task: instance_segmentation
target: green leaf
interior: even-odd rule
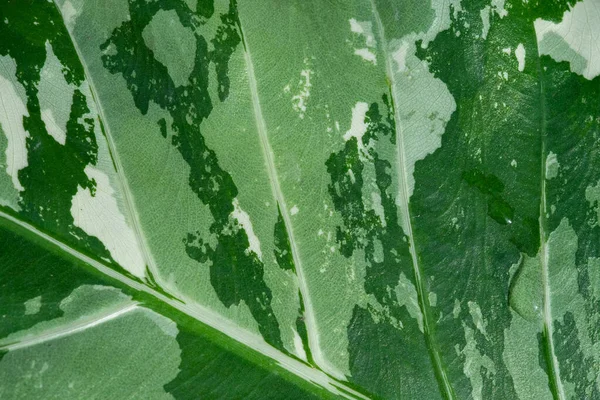
[[[342,3],[317,1],[145,0],[82,1],[0,0],[0,398],[173,398],[600,399],[600,47],[600,3],[596,0],[539,2],[515,0],[432,1],[349,0]]]

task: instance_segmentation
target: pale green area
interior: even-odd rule
[[[548,376],[545,370],[541,368],[539,363],[540,355],[538,336],[541,332],[541,324],[528,321],[515,312],[511,311],[512,320],[509,328],[505,330],[503,359],[512,378],[516,392],[521,400],[528,400],[551,399],[552,397],[548,384]]]
[[[595,208],[597,213],[596,226],[600,221],[600,182],[595,186],[589,186],[586,188],[585,195],[586,199],[591,207]]]
[[[490,357],[481,353],[477,346],[477,341],[474,330],[463,323],[464,335],[466,343],[464,348],[459,350],[458,345],[456,345],[456,349],[457,355],[462,355],[466,358],[463,364],[463,372],[469,379],[472,386],[472,390],[471,394],[473,399],[478,400],[482,400],[483,381],[484,375],[489,379],[497,372],[494,364]]]
[[[593,385],[600,389],[600,377],[597,372],[600,364],[600,342],[593,339],[598,321],[597,316],[588,315],[586,311],[585,300],[579,291],[578,274],[575,259],[578,243],[577,235],[565,217],[556,230],[551,233],[548,240],[549,255],[548,260],[548,270],[551,294],[552,314],[553,320],[563,322],[566,314],[571,313],[574,318],[577,331],[577,338],[579,342],[579,348],[573,347],[571,352],[581,352],[586,360],[592,360],[591,368],[588,372],[587,377],[581,375],[573,376],[566,374],[561,374],[567,396],[572,399],[575,395],[574,390],[575,382],[587,378],[586,394],[591,395]],[[567,339],[559,336],[555,333],[553,337],[555,341]],[[577,368],[584,368],[578,364]]]
[[[241,209],[249,214],[253,230],[260,243],[260,248],[265,266],[265,280],[273,295],[272,306],[280,326],[283,343],[291,353],[296,353],[293,330],[300,306],[299,302],[297,278],[293,272],[284,270],[277,265],[274,253],[274,227],[278,217],[277,204],[274,198],[272,184],[269,178],[254,114],[244,55],[241,46],[231,59],[229,74],[231,81],[231,93],[229,99],[222,103],[217,103],[210,116],[201,127],[208,146],[216,151],[221,167],[230,173],[238,189],[237,197]],[[211,98],[218,99],[216,79],[211,79]]]
[[[546,172],[545,170],[546,179],[552,179],[558,176],[560,165],[557,158],[557,155],[552,152],[550,152],[547,157],[546,160]]]
[[[86,398],[119,399],[129,398],[164,399],[173,398],[164,391],[163,385],[176,377],[180,360],[180,350],[175,337],[177,330],[173,322],[147,309],[137,308],[114,318],[92,325],[71,334],[45,338],[43,342],[36,342],[7,353],[0,362],[0,394],[5,398],[80,399]],[[65,316],[49,321],[42,322],[25,332],[16,334],[25,340],[32,340],[31,335],[37,338],[47,335],[55,328],[68,329],[74,322],[84,319],[93,319],[118,305],[131,304],[130,300],[117,289],[98,286],[81,286],[60,303]]]
[[[542,322],[543,298],[542,273],[539,256],[533,257],[524,256],[511,283],[509,297],[509,303],[512,309],[522,317],[528,321],[533,323],[533,326]]]
[[[400,273],[400,278],[395,290],[399,306],[405,306],[407,309],[411,317],[417,320],[420,331],[423,332],[423,317],[422,312],[418,303],[418,298],[415,285],[405,277],[404,273]]]
[[[242,328],[258,333],[257,325],[244,303],[228,308],[224,307],[216,295],[210,281],[208,264],[201,265],[186,254],[183,239],[190,233],[199,232],[201,237],[210,242],[209,226],[212,222],[211,214],[189,187],[189,167],[171,142],[171,117],[152,102],[147,114],[143,116],[136,107],[122,77],[110,74],[102,65],[99,48],[115,27],[128,18],[127,4],[125,0],[113,2],[110,8],[91,3],[83,7],[73,34],[95,85],[97,95],[105,115],[104,126],[115,141],[116,151],[113,155],[119,159],[132,194],[135,210],[139,216],[142,232],[159,270],[155,277],[162,288],[189,303],[198,303],[233,321]],[[282,327],[282,335],[286,348],[293,349],[293,333],[282,326],[295,320],[299,308],[294,277],[280,270],[273,260],[273,231],[276,218],[276,208],[264,170],[264,163],[256,134],[248,86],[244,76],[245,67],[240,47],[230,63],[231,95],[227,102],[219,104],[213,67],[210,68],[210,86],[214,109],[201,128],[209,146],[213,146],[223,168],[231,173],[240,192],[239,198],[240,206],[248,213],[255,232],[259,239],[266,267],[265,278],[273,293],[272,305]],[[219,21],[211,22],[210,26],[200,27],[199,33],[207,31],[208,39],[212,37]],[[168,139],[162,138],[157,121],[165,117]],[[227,4],[215,4],[215,13],[227,10]],[[232,135],[232,141],[223,140],[225,135]],[[255,186],[255,177],[260,180],[262,186]],[[213,140],[210,133],[219,126]],[[210,125],[209,120],[213,120],[220,125]],[[236,152],[235,157],[223,152]],[[241,131],[241,126],[251,130]],[[238,147],[229,148],[234,142]],[[235,162],[234,168],[227,162]],[[269,198],[269,206],[264,205]]]
[[[192,30],[181,25],[178,17],[176,11],[172,10],[166,11],[161,10],[155,15],[150,23],[144,30],[142,35],[146,44],[154,53],[157,60],[167,67],[170,75],[177,86],[187,84],[189,76],[193,69],[196,50],[194,35]]]
[[[54,53],[51,45],[48,41],[46,44],[46,60],[44,66],[40,72],[40,81],[38,85],[38,96],[41,114],[47,131],[58,143],[65,144],[66,134],[67,129],[66,126],[69,119],[75,86],[68,84],[64,77],[62,70],[64,68]]]
[[[4,205],[12,208],[15,210],[19,210],[20,208],[18,204],[19,198],[19,191],[14,187],[11,176],[6,173],[6,150],[8,143],[6,136],[0,123],[0,197],[0,205]]]
[[[587,68],[587,60],[581,55],[571,48],[562,36],[555,32],[548,32],[543,35],[542,39],[539,43],[540,54],[547,54],[557,61],[567,61],[570,63],[572,71],[580,74]]]
[[[75,327],[84,325],[93,321],[101,316],[107,315],[124,307],[133,303],[129,297],[121,293],[120,290],[110,287],[85,285],[76,289],[66,298],[61,301],[60,306],[64,313],[62,317],[53,320],[41,322],[26,331],[21,331],[13,333],[0,341],[0,346],[16,342],[27,341],[37,337],[41,335],[45,336],[61,332],[67,330],[69,326]]]
[[[37,296],[33,298],[28,300],[24,303],[25,309],[25,315],[28,315],[37,314],[41,308],[41,296]]]
[[[324,369],[336,373],[348,373],[348,349],[347,328],[356,302],[365,300],[363,281],[365,272],[364,253],[357,251],[352,258],[347,259],[340,254],[335,239],[335,227],[341,223],[339,215],[334,212],[327,187],[331,180],[324,164],[332,152],[340,150],[344,144],[343,134],[350,129],[353,108],[358,101],[369,103],[381,100],[385,77],[380,68],[354,54],[353,35],[349,20],[368,21],[372,18],[370,8],[364,2],[352,1],[341,7],[319,2],[319,7],[308,8],[303,1],[284,2],[266,1],[256,3],[238,2],[241,21],[248,47],[251,53],[258,85],[258,94],[266,125],[268,139],[273,150],[275,167],[290,216],[308,288],[309,296],[316,322],[316,332],[319,336],[318,349],[311,348],[313,355]],[[327,35],[323,35],[314,26],[328,26]],[[339,74],[339,65],[345,65],[345,74]],[[306,74],[309,78],[310,88],[306,84]]]
[[[21,209],[18,203],[20,196],[19,191],[14,185],[13,178],[8,172],[7,168],[8,164],[7,155],[7,150],[9,146],[9,138],[7,130],[13,128],[9,126],[3,127],[0,122],[0,205],[8,206],[17,211]],[[12,83],[19,98],[22,104],[26,104],[27,99],[24,88],[16,79],[16,62],[9,56],[0,56],[0,76]],[[3,103],[10,100],[6,97],[0,100],[3,108],[1,112],[9,112],[11,105]]]

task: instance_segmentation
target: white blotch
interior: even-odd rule
[[[237,198],[235,198],[232,203],[234,207],[234,209],[231,214],[231,217],[236,220],[242,226],[246,233],[248,237],[249,245],[248,252],[254,252],[262,262],[262,254],[260,246],[260,242],[258,238],[254,233],[252,224],[249,216],[245,211],[240,208],[239,202]]]
[[[504,48],[503,47],[502,52],[508,55],[511,55],[512,50],[509,46],[508,48]]]
[[[63,145],[66,143],[66,134],[64,130],[59,127],[54,117],[53,113],[51,109],[45,109],[41,111],[41,117],[44,123],[49,134],[59,143]]]
[[[290,214],[292,215],[296,215],[299,211],[299,207],[298,209],[297,205],[294,205],[290,210]]]
[[[300,336],[296,330],[292,328],[293,338],[293,342],[296,355],[300,358],[305,361],[307,360],[307,357],[302,340]]]
[[[583,68],[577,67],[572,70],[590,80],[600,75],[600,8],[596,0],[585,0],[578,3],[571,9],[564,13],[562,21],[558,23],[537,19],[534,23],[538,43],[540,47],[540,53],[549,55],[557,61],[569,61],[574,68],[573,61],[565,54],[564,50],[556,46],[545,46],[542,41],[547,34],[554,33],[561,37],[573,51],[585,59],[586,64]]]
[[[70,117],[73,96],[76,86],[70,84],[65,80],[63,72],[64,67],[54,53],[51,44],[47,41],[45,45],[46,51],[46,59],[43,67],[40,73],[40,81],[38,85],[38,96],[41,112],[41,116],[47,131],[57,142],[64,145],[66,141],[67,124]]]
[[[522,72],[524,70],[525,66],[525,60],[526,52],[524,47],[522,43],[520,43],[517,47],[515,51],[515,55],[517,59],[518,63],[518,70]]]
[[[352,110],[352,115],[351,126],[349,130],[345,133],[343,137],[345,141],[347,141],[354,137],[357,139],[359,148],[363,147],[362,146],[362,138],[367,130],[367,126],[364,121],[368,110],[368,104],[365,102],[357,102]]]
[[[69,0],[66,0],[60,8],[61,13],[67,27],[72,30],[74,26],[77,17],[81,11],[78,11]]]
[[[25,91],[21,84],[17,82],[15,75],[16,68],[16,64],[12,58],[8,56],[0,56],[0,124],[7,138],[6,159],[6,173],[11,176],[14,187],[20,191],[25,190],[18,178],[18,172],[28,165],[26,141],[30,134],[24,129],[23,122],[23,118],[29,115],[23,100],[26,96]]]
[[[485,6],[480,12],[480,17],[482,21],[483,26],[481,35],[483,39],[486,39],[490,28],[490,10],[491,10],[490,6]]]
[[[377,63],[377,59],[375,53],[371,50],[376,48],[376,42],[375,37],[373,33],[372,27],[372,23],[370,21],[360,22],[353,18],[349,20],[350,24],[350,28],[352,32],[364,38],[364,43],[366,47],[359,48],[354,50],[354,54],[359,56],[363,58],[363,59],[376,65]]]
[[[114,193],[114,189],[111,187],[108,176],[103,172],[89,165],[84,170],[89,178],[95,180],[96,186],[94,196],[90,191],[79,186],[77,192],[72,200],[71,213],[74,219],[74,225],[80,228],[90,235],[98,238],[106,247],[115,261],[132,274],[138,277],[144,277],[146,265],[138,245],[134,231],[128,224],[124,216],[119,209]]]
[[[41,307],[41,296],[38,296],[28,300],[24,303],[25,309],[25,315],[32,315],[36,314],[40,311]]]
[[[359,56],[363,58],[365,60],[371,62],[376,65],[376,56],[370,49],[366,48],[362,48],[360,49],[355,49],[354,54]]]
[[[404,41],[399,47],[393,54],[392,56],[398,67],[398,72],[401,72],[406,71],[406,62],[407,52],[409,48],[409,43],[405,41]]]

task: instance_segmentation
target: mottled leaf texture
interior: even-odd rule
[[[0,399],[443,399],[600,400],[600,0],[0,0]]]

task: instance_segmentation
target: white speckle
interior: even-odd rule
[[[546,162],[546,179],[550,180],[554,178],[559,175],[558,174],[560,165],[558,161],[557,156],[555,153],[551,152],[547,155]]]
[[[30,134],[24,129],[23,122],[23,118],[29,115],[22,98],[26,98],[25,90],[16,80],[13,71],[16,71],[16,64],[12,58],[8,56],[0,56],[0,63],[1,71],[10,71],[7,77],[0,74],[0,125],[6,136],[8,142],[5,153],[6,155],[6,172],[12,178],[13,186],[20,191],[25,190],[18,179],[18,172],[28,165],[26,139]]]
[[[335,246],[331,246],[330,249],[330,250],[333,254],[335,251]]]
[[[525,60],[526,52],[524,46],[520,43],[517,47],[515,51],[515,55],[517,59],[518,63],[518,70],[522,72],[524,70],[525,64]]]
[[[307,108],[307,103],[310,96],[310,89],[312,86],[311,79],[310,81],[313,71],[307,67],[309,67],[309,61],[307,57],[303,60],[306,67],[300,73],[301,78],[299,79],[298,84],[299,92],[292,96],[291,100],[293,109],[298,113],[300,118],[303,119],[305,115]],[[284,92],[290,92],[289,85],[284,88]]]
[[[260,242],[258,238],[253,231],[253,227],[248,214],[240,207],[239,202],[237,198],[235,198],[232,203],[234,207],[234,209],[231,214],[231,217],[236,220],[242,226],[246,233],[248,237],[249,245],[248,251],[255,253],[260,260],[262,260],[262,254],[260,246]]]
[[[517,166],[517,161],[514,159],[513,159],[510,164],[511,166],[516,168]]]
[[[284,88],[284,90],[283,88],[284,93],[290,93],[291,89],[289,84],[287,84]]]
[[[325,232],[321,229],[320,228],[317,234],[318,236],[322,236],[324,233]]]
[[[292,215],[296,215],[299,211],[299,207],[298,209],[297,205],[294,205],[290,210],[290,214]]]
[[[91,194],[90,189],[83,189],[80,185],[72,200],[71,213],[74,220],[74,225],[82,229],[90,235],[95,236],[104,244],[116,262],[132,274],[138,277],[144,277],[146,265],[136,239],[134,232],[119,209],[114,195],[114,191],[110,184],[108,176],[103,172],[88,165],[84,171],[89,178],[96,181],[95,195]]]
[[[512,55],[511,54],[512,51],[510,47],[502,49],[502,52],[508,55]]]

